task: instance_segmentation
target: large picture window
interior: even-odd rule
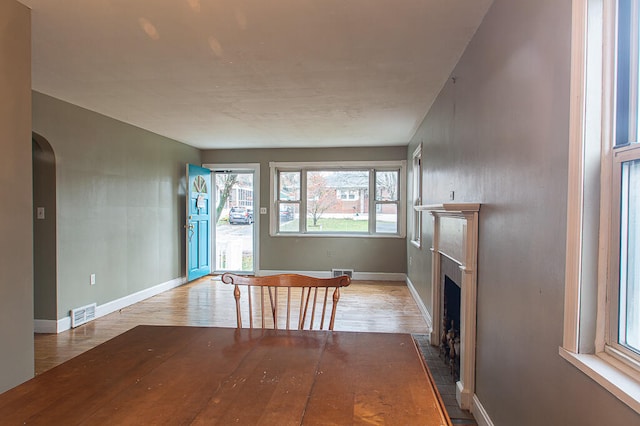
[[[333,235],[374,236],[389,236],[404,237],[404,220],[401,206],[403,201],[405,161],[364,163],[360,162],[320,163],[271,163],[271,169],[273,209],[271,219],[271,235],[301,235],[314,236]]]

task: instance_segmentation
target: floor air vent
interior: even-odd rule
[[[94,319],[96,315],[96,311],[97,303],[92,304],[77,308],[71,310],[71,327],[74,328],[85,323],[90,321]]]
[[[344,275],[346,275],[350,277],[351,278],[353,278],[353,269],[332,269],[332,277],[338,277]]]

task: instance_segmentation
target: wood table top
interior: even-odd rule
[[[90,350],[0,395],[0,420],[6,425],[21,424],[143,424],[336,425],[360,424],[435,425],[450,425],[439,396],[410,334],[242,329],[171,326],[139,326]]]

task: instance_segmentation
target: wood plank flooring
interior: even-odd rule
[[[236,327],[235,306],[232,292],[233,287],[210,277],[205,277],[100,318],[77,328],[57,334],[36,334],[34,338],[35,352],[35,371],[37,375],[114,337],[138,325],[177,325],[200,326]],[[342,290],[336,317],[335,331],[354,331],[414,333],[427,333],[427,325],[404,282],[354,281],[350,286]]]

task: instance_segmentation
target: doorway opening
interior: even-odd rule
[[[209,166],[213,173],[213,181],[215,198],[213,213],[214,228],[212,249],[214,273],[235,272],[246,274],[255,274],[258,266],[258,243],[260,210],[259,205],[259,164],[228,164],[226,165],[213,165]]]
[[[47,140],[36,133],[32,133],[32,144],[33,200],[34,212],[33,216],[34,286],[34,309],[35,331],[39,333],[58,333],[57,322],[58,315],[57,308],[57,248],[56,203],[56,161],[53,149]]]

